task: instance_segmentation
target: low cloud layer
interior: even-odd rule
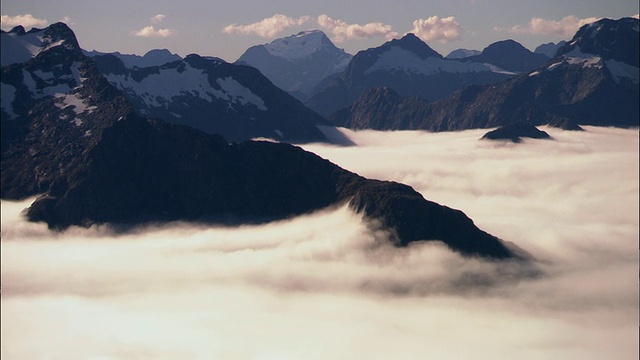
[[[439,16],[433,16],[426,19],[419,19],[413,22],[413,29],[409,32],[413,33],[425,42],[436,41],[443,43],[447,43],[461,39],[463,29],[453,16],[442,18],[437,17]]]
[[[565,17],[560,20],[552,20],[535,17],[531,19],[529,23],[525,25],[517,25],[508,30],[510,32],[516,34],[524,34],[547,35],[563,36],[566,38],[570,38],[584,25],[598,21],[600,18],[593,17],[581,19],[575,16],[571,15]]]
[[[28,29],[32,27],[44,27],[48,25],[48,21],[45,19],[36,18],[31,14],[26,14],[22,15],[11,16],[7,15],[0,15],[0,23],[3,30],[9,30],[16,26],[21,25]]]
[[[344,131],[358,146],[344,147],[310,144],[304,147],[364,176],[406,182],[430,199],[465,211],[482,229],[525,248],[539,260],[533,264],[496,263],[462,257],[436,242],[421,243],[399,250],[386,244],[386,232],[342,206],[271,224],[230,228],[204,227],[181,223],[150,225],[125,234],[113,233],[108,227],[74,228],[57,235],[41,224],[26,223],[18,214],[30,202],[15,203],[2,201],[2,358],[192,358],[259,359],[268,358],[355,359],[474,358],[565,359],[638,358],[637,240],[638,236],[638,130],[591,128],[582,133],[546,129],[555,141],[533,140],[517,144],[477,141],[485,131],[468,131],[452,133]]]

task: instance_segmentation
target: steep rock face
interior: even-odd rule
[[[473,62],[466,63],[456,60],[445,59],[413,34],[408,34],[400,39],[395,39],[378,47],[362,51],[355,55],[343,75],[325,88],[320,90],[305,102],[310,108],[325,116],[349,105],[365,91],[372,87],[389,87],[402,96],[413,96],[432,101],[442,98],[468,84],[490,84],[514,75],[492,65]]]
[[[638,19],[604,20],[586,25],[577,32],[572,41],[559,50],[557,57],[537,69],[489,86],[468,86],[439,101],[417,107],[416,115],[407,121],[390,115],[382,125],[372,112],[360,107],[357,112],[342,110],[330,118],[340,125],[353,124],[356,117],[358,128],[411,129],[422,129],[434,131],[445,131],[497,127],[520,121],[535,125],[550,125],[573,130],[580,130],[579,125],[620,126],[638,126],[640,115],[639,105],[638,30]],[[371,100],[365,98],[357,100],[359,104],[372,104]],[[376,103],[375,108],[388,106]]]
[[[315,88],[329,77],[340,73],[344,71],[353,56],[336,47],[324,33],[318,30],[299,33],[285,38],[277,39],[270,43],[251,47],[238,59],[237,64],[246,64],[256,68],[277,86],[301,100],[305,101]]]
[[[111,223],[129,225],[153,221],[187,220],[208,223],[234,224],[263,222],[297,215],[348,201],[352,208],[370,218],[378,219],[383,226],[389,229],[396,244],[402,246],[418,240],[440,240],[455,250],[467,255],[478,255],[497,258],[518,257],[506,243],[480,230],[463,213],[426,200],[410,187],[398,183],[364,179],[293,145],[253,141],[230,145],[220,136],[206,134],[187,127],[142,119],[134,114],[106,129],[101,139],[83,158],[83,162],[58,179],[47,193],[35,201],[26,214],[30,220],[47,222],[53,228],[64,228],[71,225],[87,226],[97,223]]]
[[[464,61],[487,63],[497,66],[502,69],[519,73],[530,71],[539,67],[548,62],[550,58],[545,55],[531,52],[520,44],[513,40],[504,40],[492,44],[487,47],[478,55],[464,58]]]
[[[182,60],[155,67],[129,69],[123,66],[119,60],[110,55],[94,58],[102,74],[117,88],[123,92],[139,114],[159,118],[170,123],[187,125],[206,132],[220,134],[231,141],[242,141],[257,137],[273,138],[281,141],[294,142],[327,141],[325,137],[316,125],[327,125],[326,120],[307,108],[287,93],[275,86],[256,69],[248,66],[230,64],[223,61],[205,58],[192,54]]]

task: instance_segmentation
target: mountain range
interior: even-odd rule
[[[466,58],[454,59],[444,58],[416,36],[410,33],[399,39],[394,39],[378,47],[359,52],[353,57],[344,73],[311,96],[305,104],[320,114],[326,116],[350,104],[369,88],[376,87],[389,87],[402,96],[413,96],[432,101],[444,98],[458,89],[471,84],[491,84],[515,75],[530,63],[536,63],[527,59],[527,50],[519,52],[517,57],[507,56],[512,60],[508,63],[504,61],[502,55],[511,53],[513,49],[512,43],[496,43],[479,55]],[[537,58],[539,55],[528,52],[529,57]],[[513,70],[501,68],[508,64]],[[524,64],[516,65],[523,60]]]
[[[557,50],[555,57],[538,68],[489,85],[469,85],[438,101],[429,103],[411,98],[404,98],[402,93],[388,90],[372,90],[365,92],[350,105],[334,113],[330,118],[333,123],[340,126],[386,130],[419,129],[442,131],[497,127],[513,122],[523,121],[535,125],[547,124],[573,130],[581,125],[618,126],[638,126],[640,117],[639,104],[639,76],[638,51],[640,20],[633,18],[625,18],[618,20],[605,19],[582,27],[569,42]]]
[[[141,69],[123,69],[122,61],[112,55],[104,55],[121,73],[103,69],[106,65],[84,55],[72,31],[62,22],[43,29],[2,32],[2,41],[8,38],[30,45],[29,54],[1,68],[2,98],[2,153],[1,194],[3,199],[19,199],[39,195],[25,214],[29,220],[45,222],[54,229],[105,223],[127,227],[151,221],[185,220],[211,224],[234,224],[270,221],[347,203],[351,208],[385,227],[396,245],[403,246],[415,241],[437,239],[463,254],[502,258],[522,258],[522,254],[516,247],[477,228],[464,213],[427,200],[409,186],[392,182],[366,179],[292,145],[265,141],[230,143],[222,136],[144,116],[125,92],[128,80],[140,85],[150,77],[159,75],[175,86],[183,77],[191,81],[192,88],[177,88],[196,96],[207,94],[212,102],[226,101],[228,107],[249,108],[256,112],[282,103],[283,111],[295,112],[301,104],[283,91],[278,90],[255,69],[193,56],[164,65]],[[252,80],[290,102],[269,97]],[[175,87],[161,94],[174,101]],[[164,104],[156,95],[155,101]]]

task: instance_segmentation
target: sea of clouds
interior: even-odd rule
[[[586,127],[586,132],[568,132],[544,127],[555,140],[527,140],[519,144],[477,140],[487,131],[475,130],[451,133],[343,131],[357,146],[344,147],[310,144],[303,147],[366,177],[406,182],[432,201],[463,210],[481,229],[520,246],[537,260],[527,265],[460,257],[438,242],[424,242],[400,249],[385,244],[386,232],[343,205],[271,224],[230,228],[196,226],[183,223],[149,225],[122,235],[104,226],[53,233],[41,224],[26,223],[19,213],[34,199],[18,202],[2,201],[2,248],[1,357],[5,359],[504,359],[638,359],[639,130]]]

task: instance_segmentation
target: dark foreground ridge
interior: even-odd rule
[[[478,255],[496,258],[507,258],[516,256],[503,241],[478,229],[464,213],[426,200],[409,186],[393,182],[365,179],[311,153],[292,145],[257,141],[229,144],[221,137],[207,134],[182,126],[144,119],[133,114],[104,130],[101,141],[88,152],[80,164],[54,182],[47,193],[36,200],[26,213],[30,221],[45,221],[51,228],[62,229],[72,225],[88,226],[101,223],[138,224],[153,221],[183,220],[224,224],[257,223],[290,217],[349,201],[351,208],[379,221],[392,232],[392,239],[401,247],[418,240],[440,239],[453,249],[467,255]]]

